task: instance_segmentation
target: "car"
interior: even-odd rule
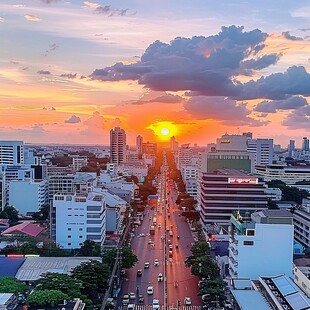
[[[149,262],[145,262],[144,267],[146,269],[148,269],[150,267],[150,263]]]
[[[170,213],[168,213],[168,218],[170,218]]]
[[[140,269],[138,270],[137,271],[137,277],[143,276],[142,275],[142,270]]]
[[[129,296],[130,295],[126,294],[124,296],[123,294],[122,303],[124,305],[130,304],[129,303],[129,299],[130,301]]]
[[[152,309],[155,310],[160,309],[159,300],[157,299],[153,299],[152,305]]]
[[[141,293],[138,298],[139,303],[144,303],[144,297]]]
[[[170,230],[168,225],[167,227],[166,225],[166,231],[169,231]]]
[[[128,304],[127,306],[127,310],[134,310],[135,308],[135,304]]]
[[[161,224],[159,222],[158,227],[158,229],[161,229]]]
[[[158,275],[158,282],[162,282],[163,280],[163,275],[164,274],[160,273]]]
[[[184,300],[184,305],[187,305],[185,306],[190,305],[191,305],[191,298],[189,297],[185,297]]]
[[[169,244],[169,250],[172,251],[173,249],[173,245],[171,244]]]
[[[154,290],[153,286],[149,286],[147,289],[147,294],[149,295],[153,295],[154,291]]]
[[[159,260],[156,258],[154,261],[154,266],[159,266]]]
[[[153,241],[149,244],[153,247],[155,246],[155,245],[154,241]]]
[[[170,229],[169,234],[169,236],[172,237],[173,235],[173,233]]]
[[[151,217],[150,215],[149,220],[152,220],[152,216]]]
[[[173,254],[173,252],[171,251],[169,251],[169,258],[172,258]]]
[[[129,292],[128,295],[129,295],[129,299],[132,300],[136,299],[136,294],[133,292]]]
[[[153,242],[152,239],[149,239],[148,242],[148,244],[151,244]]]
[[[177,243],[175,246],[175,247],[177,250],[179,246],[178,245]]]
[[[167,240],[168,244],[171,244],[173,242],[169,239]]]
[[[145,237],[145,234],[143,233],[141,233],[137,236],[140,237]]]

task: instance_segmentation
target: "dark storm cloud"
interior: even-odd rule
[[[50,71],[46,70],[41,70],[37,71],[38,74],[43,75],[49,75],[52,73]]]
[[[204,95],[237,95],[237,89],[235,83],[232,82],[232,78],[246,69],[249,75],[257,68],[261,69],[275,63],[278,59],[276,55],[258,58],[252,57],[260,48],[268,35],[257,29],[248,32],[244,32],[242,27],[230,26],[232,27],[222,27],[222,31],[216,35],[207,37],[199,36],[190,38],[176,38],[168,44],[158,41],[156,41],[150,45],[137,63],[128,65],[118,63],[110,67],[96,70],[92,73],[91,78],[105,81],[130,80],[138,80],[140,83],[153,90],[169,91],[186,90],[194,91]],[[245,60],[252,60],[246,63]]]
[[[156,102],[161,103],[169,103],[173,104],[175,103],[179,103],[183,101],[183,98],[179,96],[170,94],[164,94],[162,95],[157,97],[149,100],[145,100],[141,99],[136,101],[129,102],[132,104],[137,105],[142,105],[144,104]]]
[[[71,73],[67,73],[69,74],[61,74],[60,77],[65,78],[71,79],[75,79],[77,77],[77,73],[73,74]]]
[[[308,105],[293,111],[287,116],[285,120],[283,120],[282,125],[283,125],[291,129],[302,129],[309,130],[310,128],[310,106]]]
[[[294,35],[290,35],[289,31],[285,31],[287,32],[282,32],[282,34],[286,39],[294,41],[302,41],[303,39],[304,38],[293,36]]]
[[[234,122],[245,125],[254,126],[260,126],[265,124],[268,122],[262,122],[252,118],[249,115],[251,111],[247,109],[245,104],[238,104],[235,100],[231,100],[223,97],[215,97],[197,96],[190,99],[184,104],[184,108],[193,116],[197,119],[205,120],[206,119],[215,119],[219,120],[223,123],[231,124]]]
[[[76,123],[80,123],[81,121],[80,117],[76,116],[77,115],[72,115],[70,118],[64,121],[66,123],[72,123],[70,124]]]
[[[254,111],[261,112],[270,113],[274,113],[278,110],[282,110],[297,109],[299,108],[307,105],[307,101],[304,97],[300,96],[292,96],[286,99],[282,100],[280,100],[264,101],[258,104],[254,110]]]
[[[272,74],[266,77],[262,77],[256,81],[251,81],[241,86],[239,86],[240,92],[236,98],[237,99],[250,99],[263,98],[275,100],[282,100],[294,95],[310,96],[310,75],[303,66],[293,66],[288,68],[286,72],[282,73],[278,73]]]

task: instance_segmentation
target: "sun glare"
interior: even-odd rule
[[[165,136],[169,135],[169,129],[167,128],[163,128],[161,129],[161,133],[164,137]]]
[[[177,128],[175,124],[171,122],[167,121],[161,121],[163,122],[159,122],[149,125],[147,128],[152,130],[159,140],[163,141],[164,142],[169,141],[172,136],[176,136],[177,134]]]

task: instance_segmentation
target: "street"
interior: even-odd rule
[[[158,190],[159,199],[158,206],[152,210],[148,207],[145,207],[144,218],[141,224],[134,229],[131,242],[131,246],[139,261],[134,268],[127,270],[122,282],[121,297],[131,292],[136,294],[135,299],[129,300],[129,304],[136,304],[136,309],[151,309],[145,305],[152,305],[153,299],[158,299],[161,309],[177,308],[177,304],[179,304],[178,309],[199,309],[202,304],[201,297],[197,296],[198,290],[198,277],[191,275],[190,268],[186,267],[184,262],[186,258],[191,255],[190,249],[194,239],[188,223],[176,206],[175,201],[178,195],[173,183],[168,180],[166,176],[166,168],[163,168]],[[154,219],[156,217],[155,234],[151,236],[150,231]],[[192,305],[184,306],[184,297],[190,297]],[[139,303],[138,297],[141,293],[144,298],[144,303]],[[147,290],[151,285],[154,291],[153,294],[147,294]],[[161,272],[163,276],[163,281],[159,281],[158,276]],[[157,258],[160,264],[155,267],[154,262]],[[142,270],[142,276],[137,276],[138,270]],[[149,268],[145,268],[145,262],[149,262]],[[121,304],[119,299],[119,305],[118,309],[122,309]],[[123,309],[127,309],[126,305]]]

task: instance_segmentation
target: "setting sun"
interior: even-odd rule
[[[162,128],[161,130],[161,134],[165,136],[169,135],[169,129],[166,128]]]

